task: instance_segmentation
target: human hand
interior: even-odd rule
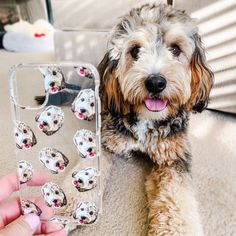
[[[0,236],[25,236],[40,235],[42,234],[48,236],[66,236],[67,234],[62,225],[51,223],[53,222],[41,222],[39,217],[35,214],[21,215],[22,210],[21,209],[20,198],[16,197],[10,198],[11,194],[19,189],[18,178],[16,173],[12,173],[1,178],[0,181]],[[50,176],[43,174],[39,174],[35,173],[32,179],[28,183],[28,185],[35,186],[40,186],[47,182]],[[43,212],[45,211],[49,214],[52,214],[52,210],[45,206],[44,207],[41,203],[40,207]],[[39,199],[33,199],[32,197],[31,201],[34,202],[40,201]]]

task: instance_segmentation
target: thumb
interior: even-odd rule
[[[29,215],[22,216],[20,217],[16,220],[7,225],[1,232],[0,230],[0,236],[11,236],[15,235],[20,236],[31,236],[35,233],[37,229],[40,224],[40,220],[38,216],[34,214],[27,214]]]

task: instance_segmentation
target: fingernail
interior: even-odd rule
[[[32,230],[35,232],[40,224],[40,220],[38,216],[34,214],[29,214],[24,216],[24,220],[28,223]]]

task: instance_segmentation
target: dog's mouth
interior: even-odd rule
[[[89,157],[94,157],[95,156],[95,152],[90,152],[89,155]]]
[[[65,166],[61,165],[63,166],[59,166],[58,168],[60,171],[64,171],[65,170]]]
[[[149,97],[144,100],[144,103],[146,107],[149,111],[155,112],[159,112],[163,110],[167,107],[167,100],[159,98],[153,98]]]
[[[25,149],[30,149],[31,148],[31,144],[27,143],[25,144],[24,145]]]
[[[77,118],[80,119],[84,119],[85,117],[85,115],[83,113],[79,112],[77,114]]]
[[[46,131],[48,128],[48,124],[46,124],[46,121],[44,125],[44,121],[42,124],[41,122],[38,126],[38,128],[42,131]]]
[[[84,220],[80,219],[79,221],[81,224],[85,224]]]
[[[50,89],[51,93],[56,93],[60,90],[58,88],[54,87],[53,87]]]

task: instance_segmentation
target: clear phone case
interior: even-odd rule
[[[33,212],[39,215],[43,221],[53,221],[65,224],[87,225],[96,222],[98,217],[102,210],[102,202],[100,188],[101,163],[100,158],[100,128],[101,124],[99,90],[99,76],[96,68],[90,64],[79,62],[63,63],[35,64],[20,64],[12,67],[9,78],[11,102],[14,128],[13,133],[16,146],[16,156],[22,207],[22,213],[27,214]],[[29,186],[31,179],[39,172],[44,172],[50,174],[50,181],[39,187]]]

